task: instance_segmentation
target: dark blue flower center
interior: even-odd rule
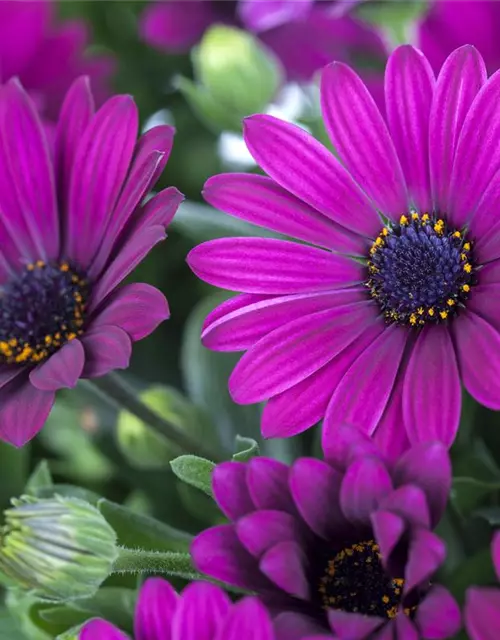
[[[395,617],[401,605],[404,580],[399,578],[391,578],[383,568],[379,547],[373,539],[356,543],[339,551],[334,558],[328,561],[326,568],[319,582],[319,592],[323,608],[330,608],[354,613],[391,618]],[[407,615],[412,615],[414,607],[403,609]]]
[[[59,264],[38,262],[27,265],[26,269],[5,284],[0,289],[0,364],[18,364],[39,363],[55,352],[67,342],[75,338],[83,332],[86,302],[88,295],[88,285],[82,274],[65,262]]]
[[[448,321],[463,308],[475,281],[475,267],[471,243],[461,231],[449,228],[442,218],[412,212],[407,216],[403,215],[398,224],[391,224],[383,228],[370,249],[367,286],[371,295],[378,303],[388,322],[418,327],[430,322],[437,323]]]

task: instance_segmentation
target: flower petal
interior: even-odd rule
[[[292,516],[286,512],[274,510],[258,510],[243,517],[237,522],[236,529],[238,537],[247,550],[258,559],[268,550],[280,542],[285,541],[301,542],[301,531],[298,521]]]
[[[500,591],[497,587],[493,588],[482,588],[475,587],[467,589],[466,598],[464,613],[466,630],[472,640],[497,640],[500,635]]]
[[[267,174],[288,191],[347,229],[369,237],[377,236],[381,227],[381,222],[374,208],[346,170],[341,165],[330,151],[301,128],[268,115],[257,115],[244,119],[244,138],[250,153]]]
[[[247,477],[247,484],[252,500],[258,509],[282,510],[295,516],[296,510],[290,492],[288,484],[289,472],[289,467],[283,463],[273,459],[261,457],[257,457],[250,460],[248,464]]]
[[[385,83],[387,117],[391,134],[405,175],[411,203],[421,212],[432,211],[429,164],[429,119],[435,81],[433,72],[426,58],[420,51],[409,45],[399,46],[391,55],[386,66]]]
[[[222,640],[254,640],[257,638],[260,640],[275,640],[272,622],[269,614],[265,606],[256,598],[247,597],[233,605],[221,626],[218,638]]]
[[[412,485],[406,485],[396,489],[382,502],[381,508],[396,514],[400,516],[413,527],[419,527],[430,528],[430,513],[425,493],[420,487]]]
[[[103,376],[116,369],[124,369],[128,367],[132,348],[130,338],[126,332],[118,327],[114,326],[102,326],[91,328],[81,339],[85,352],[85,363],[82,376],[86,378],[90,378]]]
[[[404,422],[410,442],[415,443],[426,441],[439,441],[449,447],[453,443],[459,426],[461,407],[461,387],[457,361],[448,326],[425,326],[419,334],[412,350],[404,377],[403,400],[403,408]]]
[[[246,478],[247,470],[247,464],[235,461],[228,461],[217,465],[214,469],[212,475],[212,487],[215,499],[219,507],[227,518],[234,521],[253,511],[255,507],[250,496],[247,486]]]
[[[370,301],[345,305],[299,318],[278,328],[255,344],[239,361],[229,379],[229,391],[236,402],[244,404],[262,401],[284,391],[313,374],[349,345],[375,321],[375,313]]]
[[[204,186],[203,195],[206,201],[214,207],[228,214],[264,228],[319,246],[336,250],[346,254],[366,255],[368,242],[360,236],[351,233],[281,187],[270,178],[259,175],[234,173],[217,175],[209,179]]]
[[[430,115],[429,137],[432,142],[430,149],[430,170],[432,191],[435,210],[448,213],[449,219],[453,220],[453,210],[447,210],[450,193],[450,182],[458,141],[465,118],[475,97],[487,78],[486,68],[482,57],[474,47],[466,45],[454,51],[447,59],[442,68],[438,77]]]
[[[29,371],[23,371],[0,389],[0,439],[20,448],[34,437],[43,426],[51,410],[55,399],[54,391],[42,391],[35,388],[29,381]]]
[[[31,371],[30,376],[30,382],[38,389],[42,391],[55,391],[62,388],[74,388],[76,385],[82,373],[85,360],[85,355],[83,346],[80,340],[75,339],[68,342],[58,351],[52,355],[44,362]]]
[[[369,524],[371,515],[382,501],[392,490],[392,483],[390,475],[385,465],[380,459],[373,457],[366,457],[354,461],[347,470],[342,481],[340,496],[340,502],[343,513],[353,524],[363,526]]]
[[[193,272],[202,280],[220,288],[248,293],[284,294],[321,291],[344,287],[361,282],[364,278],[361,265],[354,261],[327,251],[288,241],[268,238],[248,238],[223,238],[206,242],[196,247],[189,253],[187,261]]]
[[[405,573],[404,594],[407,594],[416,587],[420,585],[425,585],[431,577],[444,562],[446,555],[446,545],[439,537],[432,532],[423,528],[419,528],[415,533],[409,547],[408,556]]]
[[[317,634],[321,635],[325,629],[315,620],[305,615],[294,612],[282,612],[274,620],[274,624],[276,640],[308,640]]]
[[[380,550],[382,557],[386,563],[390,563],[390,557],[405,531],[405,524],[402,518],[396,514],[382,509],[378,509],[372,513],[370,518],[376,542],[380,546]]]
[[[80,634],[80,640],[128,640],[127,636],[113,625],[105,620],[95,619],[85,624]]]
[[[240,0],[237,11],[239,17],[242,21],[246,29],[256,33],[269,30],[291,22],[303,20],[307,17],[312,7],[313,0],[302,0],[298,2],[295,0],[261,0],[257,2],[254,0]]]
[[[386,459],[394,462],[409,448],[410,444],[406,431],[403,415],[402,396],[404,374],[401,370],[398,375],[391,395],[381,418],[372,436],[374,442],[378,448],[384,455]]]
[[[330,139],[341,160],[353,177],[384,215],[394,220],[398,220],[402,213],[407,210],[407,196],[404,176],[393,143],[383,119],[370,93],[358,75],[347,65],[335,62],[323,69],[321,81],[321,101],[323,117]]]
[[[184,0],[170,0],[169,2],[154,3],[146,7],[141,17],[139,28],[141,36],[149,44],[155,47],[168,52],[183,51],[188,51],[192,45],[196,44],[207,27],[211,24],[214,19],[213,7],[204,0],[196,0],[188,5]]]
[[[500,581],[500,532],[498,531],[494,533],[492,543],[492,551],[491,549],[492,555],[493,564],[497,575]]]
[[[482,404],[493,409],[500,409],[500,349],[500,333],[479,316],[468,310],[454,320],[452,328],[462,380],[466,388],[472,396]]]
[[[171,640],[213,640],[216,636],[231,608],[231,602],[227,594],[220,587],[204,582],[192,582],[183,590],[182,596],[179,600],[173,617],[171,631]],[[167,626],[160,630],[161,635],[144,638],[144,640],[164,640],[169,631]]]
[[[418,608],[416,614],[415,619],[421,635],[424,638],[435,640],[443,640],[454,636],[460,628],[461,624],[460,610],[456,602],[449,592],[443,587],[439,585],[434,585]]]
[[[331,439],[323,440],[323,449],[326,460],[330,464],[336,469],[345,472],[354,460],[367,456],[383,458],[380,451],[374,443],[373,439],[363,432],[348,425],[340,425],[336,433],[336,437]]]
[[[284,541],[277,544],[267,551],[261,559],[259,565],[261,571],[265,575],[276,585],[291,596],[304,600],[308,600],[310,596],[308,573],[308,560],[301,546],[295,542],[291,541]]]
[[[323,429],[323,447],[328,439],[335,439],[335,432],[341,424],[349,424],[361,429],[370,435],[374,432],[389,400],[406,344],[408,333],[402,328],[392,324],[384,330],[362,353],[354,362],[348,370],[337,387],[330,403],[325,417]]]
[[[378,617],[330,609],[327,613],[330,626],[338,638],[344,640],[363,640],[371,636],[380,626],[384,624],[384,620]]]
[[[165,580],[161,578],[148,578],[141,587],[137,601],[134,622],[134,636],[136,640],[170,640],[170,630],[176,609],[180,600],[174,588]]]
[[[140,340],[154,331],[159,324],[170,317],[168,304],[162,292],[148,284],[132,283],[122,287],[110,295],[104,302],[103,307],[94,321],[94,326],[107,325],[117,326],[125,331],[133,341]]]

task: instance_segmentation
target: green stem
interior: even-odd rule
[[[203,576],[196,571],[193,566],[189,553],[171,552],[163,552],[151,551],[121,547],[119,550],[119,555],[113,566],[112,573],[159,573],[178,577],[189,580],[203,579]]]
[[[206,448],[204,444],[198,439],[194,439],[190,434],[164,418],[145,404],[138,398],[134,389],[120,376],[113,372],[102,378],[86,380],[87,386],[108,402],[119,409],[124,409],[135,416],[154,430],[184,451],[216,462],[221,460],[220,455]]]

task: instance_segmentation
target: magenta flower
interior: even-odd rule
[[[53,155],[33,103],[17,81],[10,81],[0,92],[0,438],[20,447],[40,430],[52,408],[57,388],[74,387],[80,377],[93,378],[128,365],[133,341],[142,339],[169,315],[167,302],[161,292],[146,284],[129,284],[119,288],[121,282],[165,234],[165,230],[183,196],[174,188],[165,189],[143,205],[142,200],[155,183],[169,158],[174,129],[165,125],[149,130],[137,143],[138,121],[137,107],[130,96],[115,96],[95,112],[87,78],[81,78],[68,91],[57,125]]]
[[[190,583],[179,596],[168,582],[159,578],[152,578],[147,580],[141,588],[136,608],[134,624],[134,633],[136,640],[201,640],[275,640],[271,619],[265,607],[255,598],[246,598],[234,605],[226,593],[219,587],[204,582]],[[106,621],[94,620],[87,623],[80,634],[79,640],[127,640],[128,636]]]
[[[279,629],[310,625],[310,632],[331,629],[340,640],[363,640],[377,636],[404,640],[424,638],[446,638],[457,631],[460,624],[460,610],[450,594],[431,578],[443,562],[446,552],[444,543],[432,530],[444,512],[451,483],[451,467],[446,449],[439,443],[426,443],[410,449],[393,466],[384,461],[372,441],[360,433],[344,426],[325,451],[326,461],[309,458],[298,459],[289,467],[275,460],[256,457],[247,463],[227,462],[218,465],[213,471],[213,492],[218,505],[231,522],[208,529],[196,537],[191,548],[194,564],[199,571],[230,584],[254,591],[276,612],[290,612],[279,618]],[[293,637],[283,632],[286,640]]]
[[[498,2],[489,0],[460,0],[460,2],[444,0],[435,0],[429,4],[428,11],[418,28],[418,39],[420,47],[436,72],[440,69],[446,58],[454,49],[466,44],[470,44],[476,46],[482,54],[488,70],[491,74],[500,67],[500,42],[498,36],[500,29],[500,6]]]
[[[0,82],[5,83],[9,78],[18,77],[35,102],[42,115],[47,119],[55,120],[65,95],[73,81],[82,74],[90,76],[95,97],[100,105],[109,92],[107,85],[114,66],[113,60],[109,56],[86,55],[85,50],[88,44],[89,38],[86,26],[82,21],[67,21],[58,25],[55,17],[56,3],[51,0],[1,0],[0,5]]]
[[[245,120],[244,133],[248,149],[269,177],[229,173],[212,178],[205,184],[204,199],[227,213],[302,241],[256,237],[217,239],[196,247],[187,258],[191,268],[204,281],[222,288],[243,293],[215,309],[205,320],[202,337],[205,346],[220,351],[246,351],[228,381],[234,401],[244,404],[268,400],[261,419],[264,437],[285,437],[299,433],[324,418],[323,442],[335,439],[338,426],[346,422],[373,436],[390,455],[396,456],[411,442],[438,440],[450,446],[459,425],[462,382],[473,397],[488,407],[500,410],[500,225],[497,214],[500,207],[500,146],[496,145],[500,128],[500,73],[487,79],[483,59],[473,47],[465,46],[450,55],[436,80],[426,57],[410,46],[402,46],[390,56],[385,76],[387,125],[362,81],[348,66],[336,63],[324,69],[322,81],[322,109],[326,127],[341,161],[302,129],[270,116],[256,115]]]
[[[316,71],[335,59],[349,60],[355,55],[384,59],[384,48],[378,34],[348,14],[349,7],[355,3],[348,0],[327,1],[301,0],[240,0],[234,3],[223,0],[165,0],[149,4],[143,15],[140,27],[142,38],[151,45],[168,52],[187,51],[200,40],[205,30],[213,23],[221,22],[236,25],[257,34],[262,41],[281,59],[291,79],[309,80]]]
[[[465,624],[466,628],[471,640],[493,640],[500,637],[500,585],[493,587],[472,587],[467,590],[464,614]],[[492,545],[492,558],[497,577],[500,581],[500,530],[494,534]]]

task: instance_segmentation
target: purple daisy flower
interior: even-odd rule
[[[469,588],[466,594],[466,600],[464,614],[465,626],[469,635],[472,640],[495,640],[500,637],[500,589],[498,585],[494,587],[473,587]],[[500,531],[497,531],[494,535],[492,543],[492,557],[494,566],[498,580],[500,581]]]
[[[18,77],[35,102],[41,114],[49,120],[56,120],[62,102],[67,91],[75,79],[82,75],[88,75],[91,79],[95,98],[100,105],[109,94],[108,81],[114,67],[114,63],[110,56],[86,56],[85,51],[89,41],[89,34],[83,21],[68,21],[58,24],[55,16],[57,4],[51,0],[36,1],[26,0],[1,0],[0,5],[0,84],[13,77]]]
[[[256,457],[247,463],[225,462],[214,468],[213,491],[218,505],[231,522],[205,530],[193,542],[191,552],[195,566],[203,573],[230,584],[255,591],[277,615],[278,636],[292,640],[291,629],[301,628],[298,638],[329,629],[341,640],[363,640],[374,637],[409,640],[446,638],[458,630],[460,619],[459,607],[445,588],[432,582],[432,576],[443,563],[446,552],[444,543],[432,530],[444,511],[451,483],[451,467],[447,452],[441,443],[420,444],[408,451],[393,465],[386,462],[371,440],[345,426],[325,451],[326,461],[310,458],[300,458],[289,467],[275,460]]]
[[[168,582],[159,578],[150,578],[142,585],[137,603],[134,622],[134,637],[139,640],[276,640],[270,617],[266,609],[257,598],[248,597],[234,604],[220,587],[203,582],[190,583],[179,596]],[[113,625],[103,620],[93,620],[86,624],[79,636],[79,640],[127,640],[127,636]]]
[[[235,402],[243,404],[267,401],[261,420],[264,437],[296,435],[324,418],[323,439],[328,444],[341,423],[351,424],[373,436],[387,453],[395,457],[411,443],[436,439],[450,446],[459,425],[462,382],[473,397],[490,408],[500,409],[500,225],[497,214],[500,207],[500,109],[500,73],[488,79],[481,55],[469,45],[455,51],[446,61],[437,79],[425,57],[411,46],[401,46],[390,56],[385,75],[387,124],[360,78],[341,62],[325,68],[322,79],[322,107],[325,124],[340,161],[303,129],[270,116],[256,115],[245,119],[244,134],[249,151],[268,175],[225,174],[213,177],[205,184],[204,199],[226,213],[302,241],[255,237],[218,239],[196,247],[187,258],[192,269],[204,282],[242,294],[217,307],[206,319],[201,337],[206,347],[222,351],[246,351],[230,377],[229,388]]]
[[[143,15],[140,26],[141,35],[148,44],[168,52],[187,51],[200,40],[204,32],[211,24],[219,22],[235,25],[255,33],[281,60],[291,79],[309,80],[315,72],[333,59],[350,60],[356,55],[384,59],[384,47],[377,33],[351,16],[348,9],[357,1],[343,0],[329,1],[301,0],[240,0],[234,3],[223,0],[166,0],[149,4]]]
[[[119,285],[155,244],[165,238],[165,229],[183,197],[174,187],[163,190],[143,205],[143,199],[155,183],[167,161],[172,146],[174,129],[165,125],[149,130],[138,142],[138,109],[130,96],[114,96],[94,114],[93,98],[86,77],[76,81],[65,98],[57,125],[52,155],[34,104],[17,81],[10,81],[0,92],[0,438],[19,447],[34,436],[43,425],[51,409],[57,389],[74,387],[80,377],[93,378],[128,365],[133,341],[142,339],[170,314],[162,293],[147,284]]]

